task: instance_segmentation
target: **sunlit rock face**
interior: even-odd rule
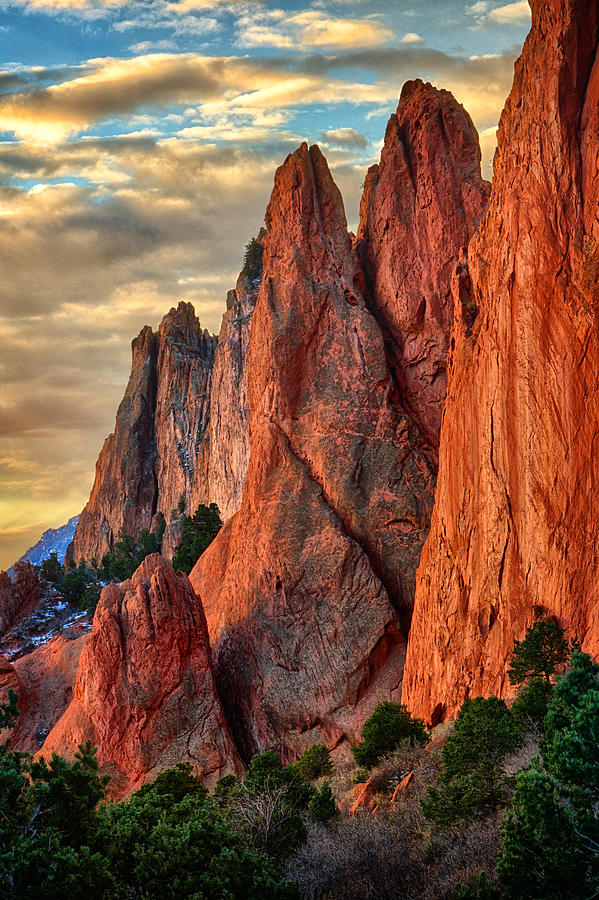
[[[481,178],[481,155],[477,132],[467,112],[450,93],[418,80],[404,84],[397,111],[388,122],[380,164],[369,169],[362,200],[358,245],[367,279],[372,308],[384,331],[388,357],[399,386],[403,405],[431,445],[431,456],[436,463],[442,413],[447,385],[446,364],[453,314],[451,279],[461,248],[466,246],[475,232],[488,205],[490,185]]]
[[[249,355],[250,463],[242,506],[201,559],[190,578],[205,605],[219,689],[240,745],[246,755],[264,746],[278,746],[288,757],[320,737],[333,744],[355,733],[376,698],[399,695],[406,631],[411,608],[414,574],[432,509],[434,474],[417,429],[404,412],[386,360],[382,332],[366,303],[364,277],[348,234],[341,197],[319,148],[302,145],[277,172],[267,215],[264,273],[252,326]]]
[[[506,670],[513,643],[540,612],[553,614],[595,656],[599,651],[599,466],[597,450],[599,414],[599,262],[597,205],[599,197],[599,64],[597,60],[599,5],[572,0],[532,0],[533,27],[516,70],[514,85],[501,119],[490,210],[455,274],[456,322],[452,339],[449,386],[441,437],[439,478],[432,527],[421,561],[404,681],[404,697],[411,709],[427,718],[453,715],[465,695],[508,693]]]
[[[72,758],[79,743],[89,739],[96,745],[102,768],[112,774],[111,791],[115,796],[125,794],[179,761],[188,761],[209,784],[222,774],[240,771],[240,763],[217,694],[210,661],[210,648],[203,609],[185,574],[175,572],[164,558],[157,554],[147,557],[131,578],[120,585],[110,584],[103,590],[90,635],[86,639],[79,663],[72,701],[48,736],[41,750],[45,756],[55,751]]]

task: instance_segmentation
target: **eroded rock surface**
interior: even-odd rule
[[[407,624],[411,609],[415,570],[432,509],[434,474],[417,429],[403,410],[385,358],[382,332],[366,304],[364,276],[350,242],[341,198],[319,148],[303,146],[278,170],[268,211],[263,276],[251,330],[249,357],[250,463],[242,506],[199,561],[190,578],[205,606],[219,688],[232,727],[245,756],[268,745],[290,757],[322,737],[331,745],[355,734],[376,700],[399,695]]]
[[[451,279],[461,248],[467,245],[477,228],[488,205],[490,185],[481,178],[481,156],[478,135],[469,115],[450,93],[418,80],[405,83],[397,110],[388,123],[380,164],[372,167],[367,174],[361,207],[358,245],[366,273],[373,310],[383,326],[387,340],[387,353],[400,387],[402,402],[429,441],[435,462],[447,382],[446,364],[453,314]]]
[[[41,752],[48,756],[53,750],[71,757],[80,742],[90,739],[97,747],[102,768],[112,773],[111,792],[117,796],[136,788],[162,770],[182,761],[189,761],[208,781],[228,772],[238,772],[241,766],[217,695],[210,660],[210,648],[203,609],[184,574],[176,573],[161,555],[148,556],[130,580],[119,585],[110,584],[103,590],[92,628],[81,654],[72,702],[45,741]]]
[[[29,561],[19,561],[14,566],[12,580],[6,572],[0,572],[0,637],[29,615],[36,607],[42,597],[42,586],[37,576],[36,570]]]
[[[599,5],[578,0],[532,0],[533,27],[516,68],[514,86],[501,119],[490,210],[455,275],[456,318],[448,395],[441,438],[439,480],[431,532],[422,556],[404,683],[404,698],[413,712],[433,720],[453,715],[466,695],[510,693],[505,672],[514,643],[538,614],[552,614],[595,656],[599,651],[599,428],[599,217],[599,64],[597,60]]]

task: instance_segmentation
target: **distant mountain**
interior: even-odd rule
[[[79,514],[69,519],[65,525],[55,529],[49,529],[45,531],[37,543],[27,550],[25,554],[18,561],[29,561],[34,565],[38,565],[44,560],[48,558],[53,552],[57,553],[58,558],[62,562],[68,546],[73,539],[74,534],[79,518]],[[8,571],[9,576],[12,576],[14,565]]]

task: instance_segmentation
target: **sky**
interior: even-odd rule
[[[497,0],[53,0],[0,0],[0,568],[8,567],[49,527],[57,527],[82,509],[88,497],[101,444],[110,431],[130,371],[130,341],[146,323],[154,326],[181,299],[192,301],[204,327],[218,332],[227,290],[234,285],[246,243],[261,227],[276,168],[303,140],[321,145],[343,194],[350,227],[355,227],[365,169],[378,159],[386,124],[405,81],[419,76],[453,92],[469,111],[481,135],[485,176],[490,178],[496,125],[512,81],[514,63],[530,25],[529,3]]]

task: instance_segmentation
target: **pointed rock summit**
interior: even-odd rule
[[[501,119],[490,210],[455,275],[456,318],[448,395],[441,440],[439,480],[431,532],[422,556],[404,683],[404,698],[412,711],[429,719],[453,716],[466,695],[511,693],[506,674],[512,647],[538,615],[552,615],[595,656],[599,653],[599,470],[597,447],[599,412],[599,218],[599,139],[599,4],[569,0],[533,0],[533,26],[516,69],[514,85]]]
[[[89,739],[97,746],[100,763],[112,776],[110,791],[117,796],[135,789],[162,770],[182,761],[189,761],[200,774],[211,781],[228,772],[240,772],[240,765],[217,694],[210,661],[210,647],[203,610],[184,573],[175,573],[163,557],[157,554],[147,557],[131,578],[120,585],[110,584],[103,590],[92,628],[81,654],[72,702],[46,739],[41,752],[47,757],[54,751],[71,757],[81,742]]]
[[[278,169],[268,210],[263,277],[251,331],[249,356],[250,466],[241,508],[200,559],[190,578],[205,606],[219,690],[240,747],[246,756],[265,747],[278,747],[288,758],[320,738],[333,745],[356,732],[377,699],[398,696],[416,566],[432,510],[434,475],[416,428],[404,413],[385,358],[382,333],[364,298],[365,280],[348,235],[342,200],[319,148],[303,145]]]
[[[478,135],[469,115],[450,93],[418,80],[404,84],[397,111],[388,123],[380,164],[372,167],[367,174],[361,206],[358,244],[372,300],[372,307],[384,330],[388,356],[399,385],[404,406],[429,442],[435,463],[447,381],[446,362],[453,316],[451,279],[461,248],[466,246],[475,232],[488,205],[490,185],[481,178],[481,156]]]

